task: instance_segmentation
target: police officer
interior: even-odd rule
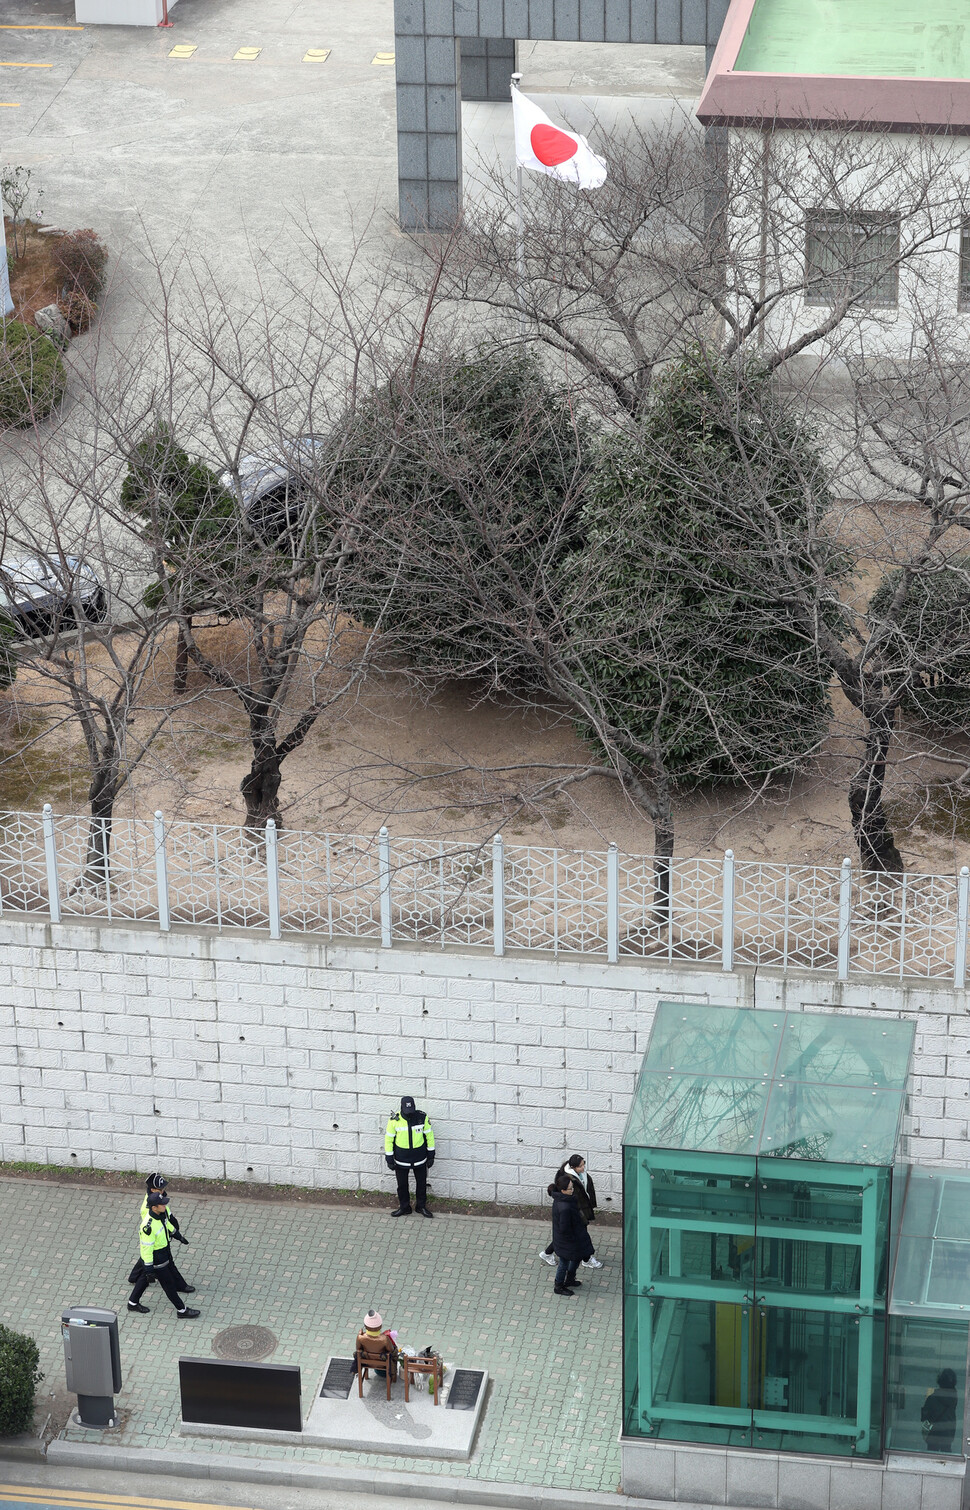
[[[399,1207],[391,1213],[395,1217],[411,1214],[409,1183],[409,1171],[413,1170],[415,1182],[415,1203],[417,1211],[430,1220],[433,1215],[426,1205],[427,1171],[433,1164],[435,1157],[435,1140],[432,1128],[425,1112],[416,1108],[414,1097],[402,1096],[399,1115],[392,1113],[388,1121],[385,1136],[385,1156],[387,1167],[396,1172]]]
[[[146,1314],[149,1308],[141,1304],[141,1297],[153,1277],[157,1279],[161,1288],[175,1307],[180,1319],[192,1319],[201,1315],[198,1310],[187,1307],[179,1294],[175,1279],[176,1270],[171,1255],[170,1243],[174,1233],[167,1216],[167,1195],[156,1191],[147,1197],[147,1220],[139,1227],[140,1252],[142,1271],[135,1283],[128,1302],[128,1310]]]
[[[149,1215],[149,1204],[153,1196],[162,1197],[164,1204],[168,1205],[167,1180],[163,1174],[155,1171],[146,1178],[146,1197],[141,1206],[140,1222],[143,1226]],[[177,1289],[184,1294],[195,1293],[195,1287],[187,1282],[172,1258],[172,1275]],[[171,1211],[167,1210],[167,1220],[172,1238],[183,1245],[188,1245],[188,1239],[181,1233],[179,1222]],[[138,1258],[129,1275],[129,1283],[135,1284],[143,1271],[142,1258]]]

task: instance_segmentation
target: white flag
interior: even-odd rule
[[[533,101],[513,86],[512,95],[516,157],[517,165],[589,189],[598,188],[605,182],[607,175],[606,161],[594,153],[583,136],[557,127]]]

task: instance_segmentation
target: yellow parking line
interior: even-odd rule
[[[189,58],[194,54],[197,49],[197,44],[177,44],[168,52],[168,57],[173,58]]]
[[[245,46],[239,48],[233,55],[233,60],[252,61],[257,59],[261,51],[261,47],[249,46]]]
[[[19,102],[0,102],[0,108],[20,108]]]
[[[26,62],[0,61],[0,67],[42,68],[49,68],[53,66],[51,63],[36,63]]]
[[[395,60],[395,56],[394,52],[378,52],[372,60],[372,66],[390,66],[394,64]]]
[[[2,1484],[0,1488],[0,1500],[5,1501],[19,1500],[32,1503],[89,1506],[94,1505],[158,1507],[162,1510],[225,1510],[225,1508],[200,1502],[187,1502],[172,1500],[88,1493],[63,1489],[42,1489],[35,1486],[21,1486]]]
[[[304,62],[316,62],[320,63],[325,62],[330,55],[332,49],[326,48],[307,49],[302,60]]]

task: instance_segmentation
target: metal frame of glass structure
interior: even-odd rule
[[[624,1433],[630,1436],[876,1458],[884,1451],[887,1360],[887,1311],[895,1161],[914,1031],[912,1023],[839,1014],[781,1013],[674,1003],[660,1003],[624,1136]]]

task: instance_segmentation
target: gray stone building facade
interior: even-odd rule
[[[461,98],[497,100],[508,98],[510,74],[514,71],[516,40],[542,40],[706,46],[710,53],[717,42],[729,0],[395,0],[396,87],[400,224],[407,230],[446,229],[456,221],[462,198]]]

